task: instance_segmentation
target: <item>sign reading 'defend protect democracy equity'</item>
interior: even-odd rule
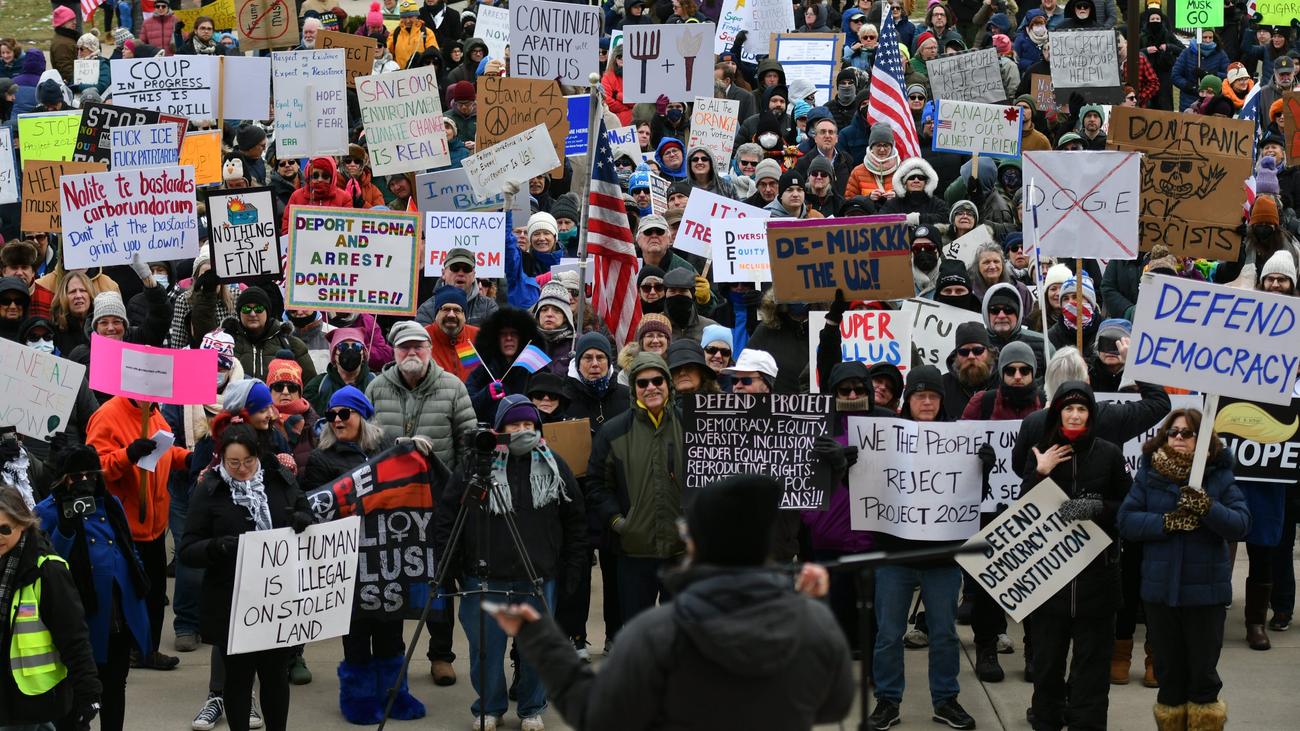
[[[64,237],[64,266],[71,269],[127,263],[137,254],[146,262],[191,259],[198,255],[198,240],[194,170],[189,166],[165,167],[65,176],[59,181],[62,228]]]
[[[882,300],[909,298],[915,294],[911,272],[910,245],[905,216],[887,215],[845,218],[801,220],[775,219],[768,222],[768,248],[775,294],[779,302],[801,302],[832,301],[837,289],[843,289],[847,299]]]
[[[1125,376],[1126,380],[1143,381],[1208,393],[1278,404],[1290,403],[1300,352],[1296,346],[1300,339],[1300,301],[1293,297],[1240,289],[1160,275],[1144,278],[1139,295]]]
[[[682,501],[688,500],[688,494],[708,487],[712,482],[747,472],[768,475],[783,483],[785,488],[781,504],[782,509],[824,509],[833,476],[811,449],[816,437],[830,434],[831,396],[799,394],[695,394],[686,400],[683,412],[683,436],[686,453],[685,482]]]
[[[454,248],[464,248],[472,251],[476,259],[475,276],[480,279],[504,277],[505,213],[443,213],[432,212],[424,214],[425,252],[424,275],[431,277],[442,276],[443,263],[449,251]]]
[[[415,313],[419,213],[294,206],[290,210],[292,224],[289,241],[286,307],[292,309],[361,312],[398,315]]]
[[[1110,545],[1112,539],[1093,521],[1064,521],[1056,513],[1067,498],[1065,494],[1050,478],[1037,485],[987,526],[971,537],[971,541],[988,543],[988,547],[981,553],[959,554],[956,560],[1015,622],[1019,622],[1078,575],[1092,560]]]

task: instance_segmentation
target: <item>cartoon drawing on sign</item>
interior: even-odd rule
[[[656,30],[648,33],[632,34],[628,41],[628,55],[635,60],[642,62],[640,80],[640,93],[646,93],[647,83],[647,71],[650,61],[657,59],[660,54],[660,46],[661,36],[660,31]],[[667,73],[673,64],[665,60],[664,69]]]
[[[694,64],[704,40],[704,33],[681,33],[676,42],[677,49],[684,59],[685,88],[687,92],[692,92],[692,76]]]
[[[1165,211],[1153,214],[1182,221],[1182,217],[1174,213],[1180,204],[1189,199],[1203,200],[1213,193],[1226,176],[1227,171],[1190,147],[1187,151],[1173,149],[1179,144],[1175,142],[1162,151],[1143,157],[1143,189],[1158,190],[1168,202]],[[1153,203],[1158,199],[1147,199]]]

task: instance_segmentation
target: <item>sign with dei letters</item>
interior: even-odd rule
[[[279,157],[306,157],[314,155],[342,155],[348,148],[345,55],[344,49],[316,49],[300,51],[280,51],[272,53],[272,76],[275,112],[275,140]]]
[[[61,216],[64,239],[63,257],[65,267],[72,269],[127,263],[137,254],[145,261],[168,261],[193,258],[199,254],[194,169],[188,165],[65,176],[59,182]]]
[[[246,532],[240,535],[226,653],[233,655],[302,644],[341,636],[349,631],[356,585],[359,550],[360,516],[353,516],[310,526],[298,534],[290,528]]]
[[[213,190],[207,193],[207,209],[210,219],[209,237],[210,259],[215,273],[222,282],[240,282],[256,280],[269,276],[279,279],[283,274],[281,260],[280,239],[277,233],[278,221],[275,211],[273,194],[269,188],[246,188],[233,190]]]
[[[905,374],[911,362],[911,344],[912,328],[910,315],[896,310],[852,310],[845,312],[840,324],[840,360],[844,362],[853,361],[863,362],[869,366],[879,363],[887,363],[896,367]],[[816,365],[820,335],[826,324],[827,313],[823,311],[810,311],[808,321],[809,363],[814,365],[810,369],[810,386],[813,393],[821,392]]]
[[[1051,77],[1056,99],[1065,101],[1077,90],[1090,103],[1118,103],[1122,101],[1122,82],[1119,75],[1116,38],[1111,28],[1096,30],[1072,30],[1050,31],[1049,38],[1051,53]]]
[[[1139,182],[1141,169],[1141,155],[1133,152],[1103,151],[1029,151],[1023,157],[1024,198],[1028,224],[1036,228],[1041,254],[1053,257],[1081,257],[1105,259],[1135,259],[1138,255]]]
[[[520,78],[554,79],[565,85],[589,86],[589,74],[599,73],[599,40],[601,35],[602,13],[599,7],[540,0],[514,0],[509,7],[510,76]]]
[[[1006,101],[1008,97],[1002,79],[996,50],[992,47],[948,55],[942,55],[926,62],[933,98],[948,101],[959,101],[993,103]],[[1053,66],[1055,63],[1055,47],[1053,46]]]
[[[0,425],[14,427],[22,435],[47,442],[51,435],[66,429],[69,416],[76,400],[86,373],[86,367],[73,361],[63,359],[5,339],[0,339],[0,386],[7,396],[0,405]]]
[[[979,529],[982,476],[977,451],[982,442],[965,423],[917,422],[892,418],[848,417],[848,444],[872,455],[871,459],[859,461],[848,469],[852,529],[882,532],[905,539],[933,541],[966,540]]]
[[[1290,403],[1300,358],[1296,348],[1300,318],[1300,302],[1295,297],[1234,288],[1162,275],[1144,277],[1136,309],[1125,378],[1274,404]]]
[[[374,175],[381,176],[447,166],[450,162],[436,73],[432,66],[356,77],[356,93],[366,133],[366,142]]]
[[[969,154],[979,154],[997,158],[1017,158],[1021,155],[1022,123],[1019,107],[955,101],[939,98],[936,115],[933,140],[933,150]]]
[[[476,152],[483,152],[488,148],[525,132],[540,124],[548,130],[557,161],[563,159],[569,130],[568,103],[559,85],[552,81],[484,76],[478,77],[476,98],[478,113],[475,138]],[[563,169],[558,161],[551,173],[552,178],[562,178]]]
[[[767,227],[773,286],[779,302],[812,302],[833,300],[836,289],[843,289],[847,299],[883,300],[907,298],[914,295],[906,218],[900,215],[886,215],[814,220],[772,219]]]
[[[218,56],[185,55],[179,56],[111,60],[110,65],[112,84],[109,92],[114,101],[125,106],[152,110],[189,119],[217,119],[217,84],[219,77]]]
[[[690,194],[673,244],[676,249],[707,258],[712,254],[712,231],[716,219],[742,218],[768,219],[770,215],[769,211],[724,197],[699,188],[694,188]]]
[[[487,197],[499,192],[506,181],[521,184],[536,176],[542,175],[560,164],[560,159],[557,155],[545,126],[540,124],[516,136],[498,143],[464,159],[461,164],[467,174],[474,193],[480,197]]]
[[[466,248],[475,254],[475,276],[479,278],[492,278],[505,277],[504,260],[504,248],[506,244],[504,213],[439,213],[432,212],[424,214],[425,251],[424,274],[427,278],[442,276],[444,259],[452,248]]]
[[[770,260],[767,250],[766,219],[755,217],[740,218],[717,218],[712,221],[711,243],[713,264],[712,273],[715,282],[743,282],[759,284],[771,281]]]
[[[1062,588],[1110,545],[1112,539],[1093,521],[1064,521],[1056,513],[1066,500],[1066,494],[1050,479],[1041,482],[983,529],[969,538],[973,542],[985,542],[989,546],[981,553],[959,554],[956,560],[1015,622],[1019,622]]]
[[[943,374],[948,372],[947,358],[955,346],[954,340],[956,327],[965,322],[981,322],[979,313],[927,299],[913,298],[900,303],[901,311],[910,315],[912,326],[912,352],[919,357],[921,364],[935,365]]]
[[[321,207],[295,206],[290,209],[291,230],[289,240],[286,307],[293,309],[370,312],[379,314],[412,315],[416,310],[416,282],[418,274],[418,213]]]
[[[738,121],[739,101],[735,100],[706,97],[696,97],[692,110],[690,135],[687,151],[692,150],[698,146],[704,147],[713,155],[715,171],[725,171],[729,169]]]
[[[711,41],[715,36],[715,26],[712,22],[663,25],[630,25],[624,28],[624,101],[629,104],[644,102],[653,103],[662,95],[671,101],[690,102],[699,94],[711,94],[714,86]],[[767,33],[750,25],[750,44],[756,36],[763,36],[764,50],[760,53],[766,53]],[[787,6],[784,10],[788,16],[792,10]],[[783,0],[777,0],[777,4],[785,4]]]

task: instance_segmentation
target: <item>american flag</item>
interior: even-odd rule
[[[601,121],[593,158],[587,225],[587,251],[593,258],[595,265],[592,301],[595,313],[603,319],[618,347],[631,340],[641,317],[640,304],[635,285],[639,264],[635,253],[634,240],[624,205],[622,189],[619,185],[602,109],[597,114]]]
[[[95,12],[96,8],[102,4],[104,0],[80,0],[82,19],[90,19],[91,14]]]
[[[902,160],[921,155],[921,147],[912,114],[904,91],[902,65],[898,34],[891,17],[886,15],[879,31],[879,44],[874,60],[869,89],[870,101],[867,117],[869,123],[885,122],[893,129],[896,147]]]

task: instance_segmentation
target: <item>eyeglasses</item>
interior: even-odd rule
[[[334,350],[341,352],[350,351],[360,351],[364,350],[364,345],[361,343],[353,341],[348,341],[339,344]]]
[[[354,412],[351,408],[345,407],[338,407],[340,408],[327,410],[323,415],[327,423],[332,423],[336,420],[348,421]]]
[[[823,171],[812,171],[807,175],[811,178],[829,178],[829,174],[828,174]]]
[[[1191,439],[1197,436],[1196,432],[1190,429],[1186,428],[1171,427],[1165,430],[1168,438]]]
[[[295,393],[300,391],[302,389],[297,384],[290,382],[279,382],[271,384],[270,389],[276,392],[284,392]]]
[[[448,314],[463,315],[463,308],[458,305],[452,304],[443,305],[439,310],[439,314]]]
[[[709,162],[710,158],[703,156],[695,156],[690,158],[690,162],[694,163],[701,162]]]
[[[993,305],[988,308],[988,312],[992,315],[1012,315],[1016,314],[1016,309],[1009,305]]]
[[[957,351],[958,355],[962,357],[978,357],[984,355],[987,350],[985,346],[971,346],[958,348]]]
[[[837,396],[844,398],[860,395],[866,395],[868,392],[865,384],[860,384],[847,383],[839,385],[836,389]]]
[[[913,94],[908,96],[909,100],[918,101],[925,101],[927,96],[920,94]]]
[[[242,459],[227,459],[223,460],[225,465],[228,470],[234,470],[242,468],[247,469],[251,469],[257,466],[259,461],[257,456],[252,456]]]
[[[715,356],[720,355],[729,359],[732,353],[732,349],[719,346],[708,346],[704,348],[706,354],[710,356]]]
[[[251,304],[247,305],[241,306],[239,310],[241,314],[260,314],[266,312],[266,306],[259,304]]]
[[[296,161],[289,159],[276,161],[279,167],[285,167],[292,166],[296,165]]]
[[[652,376],[654,377],[641,378],[635,379],[635,384],[638,388],[659,387],[665,383],[665,378],[662,376]]]
[[[639,287],[640,291],[647,293],[659,292],[664,291],[665,288],[663,284],[649,283],[642,283]]]
[[[1003,368],[1002,372],[1004,376],[1013,376],[1022,375],[1027,376],[1032,375],[1033,371],[1032,367],[1025,365],[1010,365]]]

